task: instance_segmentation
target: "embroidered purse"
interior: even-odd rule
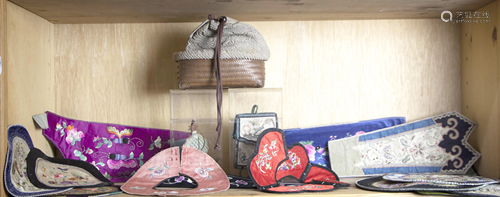
[[[233,138],[235,141],[235,150],[234,167],[238,169],[246,168],[249,160],[248,159],[255,149],[255,144],[259,136],[265,129],[272,128],[278,128],[278,118],[276,113],[272,112],[258,113],[258,105],[253,105],[251,113],[239,114],[235,115],[235,120],[233,134]]]

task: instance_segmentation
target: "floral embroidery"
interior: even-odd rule
[[[289,160],[284,162],[279,166],[279,170],[299,169],[303,168],[302,167],[300,164],[300,159],[301,158],[297,157],[296,153],[293,152],[289,150],[288,153]]]
[[[422,144],[418,143],[416,143],[410,148],[410,152],[414,154],[412,155],[416,158],[420,156],[422,156],[423,158],[424,153],[422,152],[426,149],[425,148]]]
[[[77,141],[81,141],[81,138],[85,137],[82,131],[77,131],[77,129],[70,125],[69,124],[66,128],[67,133],[66,140],[67,143],[72,145],[74,146],[76,142]]]
[[[30,148],[26,142],[19,137],[15,137],[12,142],[13,146],[11,155],[12,159],[11,168],[11,181],[18,191],[27,192],[46,191],[44,189],[40,189],[36,187],[29,181],[27,173],[27,169],[26,158],[30,150]]]
[[[235,183],[243,185],[248,185],[248,183],[246,181],[242,180],[236,180]]]
[[[167,141],[168,142],[163,142],[162,143],[161,138],[159,135],[154,141],[152,139],[152,138],[151,136],[151,141],[153,141],[153,143],[150,146],[148,150],[152,150],[155,148],[153,147],[161,148],[163,144],[165,144],[169,142]]]
[[[130,137],[133,133],[133,129],[125,129],[121,130],[121,131],[112,126],[107,126],[107,131],[110,135],[109,134],[109,138],[97,136],[93,138],[93,142],[99,141],[97,144],[95,148],[99,148],[104,145],[108,146],[107,147],[107,148],[111,148],[114,144],[124,145],[125,144],[130,144],[129,150],[131,151],[135,150],[136,145],[138,146],[136,147],[141,147],[145,144],[144,143],[141,139],[137,138],[130,138]],[[135,145],[132,141],[133,140],[137,141]],[[100,140],[101,140],[103,141],[101,143]]]
[[[327,154],[327,153],[325,150],[325,148],[318,147],[314,147],[313,145],[314,141],[301,141],[298,143],[301,143],[305,148],[308,154],[309,160],[310,161],[315,161],[316,159],[316,153],[318,153],[321,155],[317,158],[324,160]]]
[[[165,170],[171,169],[166,165],[165,160],[163,164],[164,165],[154,166],[152,167],[147,170],[152,171],[149,177],[150,180],[153,177],[158,177],[163,175],[164,173],[165,175]]]
[[[104,166],[106,165],[102,162],[95,163],[97,162],[93,161],[92,161],[91,164],[94,165],[99,171],[99,167],[97,166]]]
[[[85,170],[81,169],[78,167],[69,167],[62,165],[54,164],[42,159],[37,161],[36,166],[37,166],[36,173],[40,173],[42,176],[37,178],[43,183],[54,186],[70,186],[89,185],[93,185],[101,182]]]
[[[361,153],[362,164],[358,164],[368,167],[370,166],[391,165],[412,165],[416,162],[423,164],[429,164],[442,165],[459,154],[446,153],[445,149],[438,145],[443,139],[443,134],[448,131],[439,127],[432,127],[430,128],[416,130],[374,140],[363,141],[358,144],[358,148]]]
[[[257,166],[262,173],[267,173],[261,168],[265,166],[265,170],[269,170],[271,169],[271,165],[270,161],[272,158],[272,156],[268,154],[269,150],[273,156],[277,156],[277,152],[279,151],[278,147],[276,145],[276,140],[272,140],[274,141],[271,141],[271,146],[268,147],[269,144],[265,144],[263,147],[262,152],[259,152],[258,158],[256,161]]]
[[[210,168],[204,168],[201,163],[200,161],[200,166],[195,169],[195,172],[202,177],[206,179],[210,179],[213,178],[209,175],[209,171],[211,171],[214,169]]]

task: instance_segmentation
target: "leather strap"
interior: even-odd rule
[[[222,123],[222,104],[223,90],[221,78],[220,64],[221,42],[223,31],[224,26],[227,20],[226,16],[221,16],[215,20],[219,21],[219,25],[217,31],[217,37],[215,51],[214,56],[214,63],[215,75],[217,83],[216,88],[217,110],[217,125],[216,130],[218,134],[217,140],[214,149],[218,151],[219,150],[221,149],[220,143],[220,139]],[[210,20],[214,20],[214,16],[209,14],[208,19]]]

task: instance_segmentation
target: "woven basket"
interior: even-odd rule
[[[224,88],[262,88],[265,84],[265,61],[261,60],[235,59],[222,59],[220,62],[222,84]],[[196,60],[184,60],[178,62],[178,71],[179,89],[212,89],[216,88],[216,80],[213,65],[213,60],[209,59],[198,59]]]

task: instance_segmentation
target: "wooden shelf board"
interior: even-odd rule
[[[341,181],[352,184],[351,186],[344,189],[340,189],[328,192],[310,192],[290,194],[286,194],[272,193],[262,192],[257,189],[230,189],[226,191],[202,196],[238,196],[242,197],[247,196],[257,196],[261,197],[272,196],[282,196],[286,195],[288,197],[293,196],[297,196],[304,197],[309,196],[314,197],[318,196],[329,197],[329,196],[336,197],[354,197],[358,196],[369,197],[388,196],[409,197],[422,196],[415,193],[409,192],[377,192],[360,189],[355,186],[355,181],[361,178],[341,178]],[[112,197],[128,197],[133,195],[123,194],[115,195]]]
[[[240,21],[279,21],[361,19],[392,19],[439,18],[442,12],[446,10],[455,11],[472,11],[488,4],[494,0],[381,0],[361,1],[331,0],[183,0],[179,1],[157,0],[140,1],[134,0],[87,0],[83,1],[79,0],[9,0],[14,3],[53,23],[154,23],[177,22],[199,22],[205,19],[209,14],[229,16]]]

